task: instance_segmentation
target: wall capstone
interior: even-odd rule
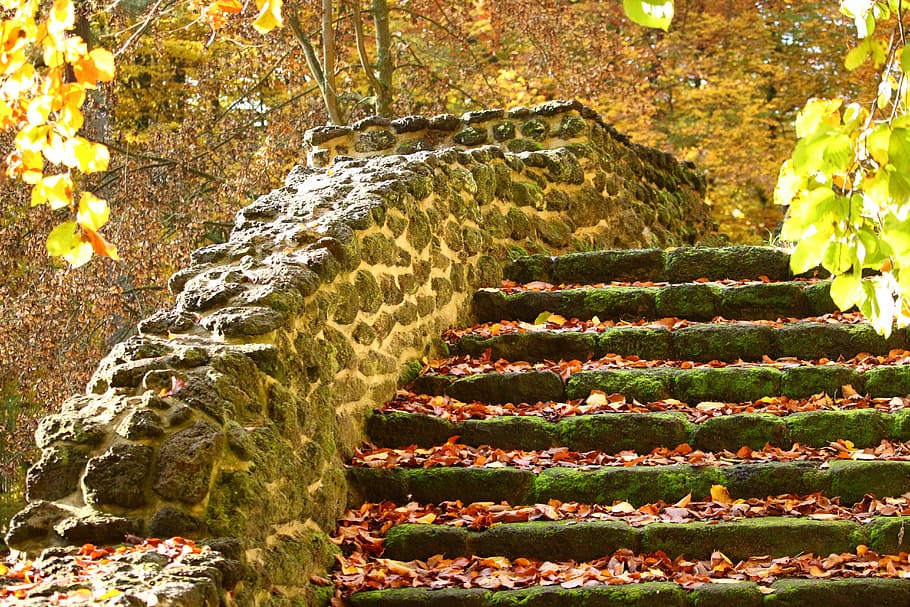
[[[579,102],[553,102],[536,107],[389,120],[370,117],[349,127],[327,126],[307,132],[309,167],[295,166],[283,187],[262,196],[237,214],[230,240],[194,251],[190,267],[176,273],[168,284],[177,302],[140,323],[137,335],[115,346],[96,371],[85,394],[67,399],[60,412],[42,419],[36,438],[43,455],[27,475],[29,505],[12,520],[7,543],[32,553],[54,546],[121,541],[124,534],[238,539],[249,570],[242,580],[231,577],[235,600],[243,604],[265,603],[274,595],[319,605],[330,590],[309,581],[332,565],[335,548],[327,538],[349,497],[343,462],[363,440],[371,408],[393,397],[401,376],[413,375],[414,360],[433,355],[441,331],[467,319],[473,290],[499,284],[508,260],[534,253],[558,254],[599,248],[662,247],[693,243],[712,232],[701,175],[666,154],[631,143]]]

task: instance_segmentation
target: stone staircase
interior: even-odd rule
[[[352,497],[336,536],[344,554],[334,575],[338,603],[356,606],[708,606],[910,604],[910,573],[902,514],[910,514],[910,446],[901,443],[910,440],[910,340],[903,330],[882,339],[857,313],[838,313],[828,294],[829,282],[815,276],[792,277],[784,251],[759,247],[613,251],[522,258],[512,265],[502,289],[482,289],[473,300],[477,326],[447,332],[451,358],[428,362],[410,386],[374,414],[368,427],[371,440],[351,461]]]

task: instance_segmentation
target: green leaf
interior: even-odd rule
[[[837,275],[832,282],[830,288],[830,296],[839,309],[845,311],[856,305],[864,299],[864,292],[860,273],[852,273]]]
[[[870,49],[874,67],[877,69],[881,67],[886,61],[888,56],[889,46],[888,42],[881,38],[876,38],[871,40],[870,45]]]
[[[869,54],[870,50],[868,42],[868,39],[865,39],[848,52],[845,58],[844,64],[846,69],[850,71],[857,69],[865,61]]]
[[[547,320],[552,316],[552,312],[544,311],[539,314],[535,319],[532,324],[537,325],[541,325],[546,324]]]
[[[828,236],[823,234],[814,234],[816,235],[801,239],[790,256],[790,263],[791,271],[795,274],[801,274],[821,265],[822,257],[829,240]]]
[[[827,127],[840,125],[840,120],[837,113],[843,102],[841,98],[830,99],[813,98],[808,101],[804,107],[797,115],[795,125],[798,138],[803,138],[816,132],[824,125]]]
[[[910,129],[904,128],[895,128],[892,132],[889,141],[888,152],[889,162],[894,165],[898,172],[905,172],[910,170]]]
[[[629,19],[636,23],[645,27],[661,29],[667,31],[674,15],[674,6],[672,0],[624,0],[624,9]]]
[[[882,167],[889,162],[889,151],[891,134],[891,127],[886,123],[876,125],[866,136],[865,141],[866,149],[870,156]]]
[[[901,51],[900,58],[900,62],[901,68],[904,73],[910,73],[910,45],[902,47],[904,48]]]
[[[824,164],[825,173],[845,172],[853,162],[854,155],[851,138],[843,133],[836,133],[827,137],[822,154]]]

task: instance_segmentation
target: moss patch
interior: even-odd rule
[[[664,328],[655,329],[642,327],[613,327],[605,329],[598,339],[598,350],[602,355],[612,353],[627,357],[633,355],[646,360],[665,360],[671,358],[671,332]]]
[[[554,499],[592,503],[612,504],[616,501],[627,501],[637,506],[662,499],[669,502],[676,501],[690,493],[696,500],[708,496],[712,485],[725,482],[719,468],[672,465],[668,466],[641,468],[605,468],[594,470],[586,470],[551,468],[541,472],[537,479],[536,499],[541,503]]]
[[[671,397],[674,373],[672,369],[619,369],[615,370],[604,370],[584,371],[573,374],[566,382],[566,398],[571,399],[585,398],[594,390],[600,390],[607,394],[621,393],[628,399],[634,399],[644,403]]]
[[[372,442],[380,447],[400,448],[412,445],[417,445],[424,448],[443,443],[450,437],[458,434],[453,423],[436,416],[414,413],[408,413],[392,411],[372,414],[367,421],[367,432]]]
[[[807,316],[810,308],[810,303],[802,288],[796,283],[784,282],[786,283],[764,283],[724,288],[719,307],[719,313],[726,318],[733,318],[747,320],[770,319]]]
[[[655,301],[657,317],[677,317],[693,320],[708,321],[716,316],[721,294],[721,288],[715,285],[701,284],[681,284],[677,285],[668,285],[657,290]]]
[[[771,327],[744,323],[696,326],[685,327],[673,332],[673,343],[677,358],[705,362],[714,360],[733,361],[740,359],[747,361],[760,361],[764,355],[773,353],[774,331]]]
[[[866,379],[864,375],[847,366],[835,365],[825,365],[823,366],[802,366],[784,370],[781,377],[781,394],[793,398],[803,398],[822,393],[826,393],[831,396],[841,396],[843,385],[851,385],[856,391],[862,391]]]
[[[557,434],[555,424],[540,417],[530,416],[505,416],[480,420],[468,420],[459,424],[457,428],[450,436],[456,434],[461,436],[460,441],[465,444],[477,446],[482,445],[492,445],[504,449],[519,449],[524,450],[547,449],[558,444]]]
[[[695,426],[693,447],[707,451],[718,451],[726,449],[734,452],[744,445],[756,450],[764,447],[766,443],[787,448],[792,444],[787,426],[781,418],[772,414],[750,413],[715,417]]]
[[[557,424],[559,440],[561,444],[578,451],[603,450],[611,453],[626,449],[646,453],[660,446],[674,446],[691,441],[692,427],[683,414],[669,413],[624,413],[581,416],[565,418]]]
[[[780,373],[777,369],[765,367],[752,367],[746,368],[728,367],[726,368],[698,368],[679,373],[675,380],[675,397],[685,402],[696,403],[703,401],[741,402],[760,399],[764,396],[780,394]]]
[[[851,440],[857,447],[877,446],[889,433],[888,419],[881,412],[871,409],[865,410],[829,411],[814,411],[794,413],[784,419],[793,441],[805,445],[821,447],[839,439]]]
[[[862,461],[836,460],[831,462],[829,474],[831,481],[831,495],[841,496],[841,504],[849,505],[860,501],[866,493],[870,493],[880,498],[891,496],[900,496],[910,490],[910,462],[900,461]]]

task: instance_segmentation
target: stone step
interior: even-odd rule
[[[642,281],[684,283],[700,279],[719,280],[725,279],[742,280],[759,280],[764,277],[773,281],[784,281],[793,278],[789,266],[789,254],[784,250],[770,247],[748,246],[706,247],[672,249],[665,251],[657,249],[633,250],[612,250],[569,254],[557,257],[535,255],[519,258],[505,269],[506,278],[520,283],[543,281],[555,284],[586,284],[617,281]]]
[[[856,607],[860,605],[910,605],[910,580],[883,578],[793,579],[782,578],[763,588],[753,582],[717,584],[706,583],[688,591],[674,582],[650,582],[619,584],[603,584],[566,589],[559,585],[537,586],[513,590],[485,590],[481,588],[399,588],[355,593],[350,600],[352,607],[629,607],[816,607]]]
[[[910,539],[901,544],[900,528],[906,524],[900,517],[878,517],[862,523],[846,520],[812,520],[800,518],[767,516],[730,521],[653,523],[636,528],[622,521],[537,521],[498,524],[480,532],[450,525],[406,524],[394,525],[386,532],[383,557],[402,561],[423,560],[439,553],[449,558],[476,555],[505,557],[511,559],[522,557],[554,561],[590,561],[626,548],[638,554],[663,551],[671,560],[679,557],[698,560],[710,559],[713,552],[719,550],[734,562],[758,555],[791,556],[806,552],[822,555],[855,552],[859,544],[881,554],[896,554],[907,549]]]
[[[747,320],[817,317],[837,311],[829,295],[830,281],[807,282],[794,281],[773,283],[756,282],[739,285],[688,283],[659,286],[618,286],[582,287],[553,290],[521,290],[510,292],[498,289],[483,289],[474,294],[473,310],[478,322],[496,322],[506,318],[531,322],[543,312],[550,312],[569,318],[611,320],[632,320],[674,317],[705,321],[720,316],[728,319]]]
[[[535,416],[505,416],[452,422],[433,415],[393,411],[376,413],[368,420],[368,436],[377,447],[402,448],[413,444],[424,448],[445,443],[451,436],[458,436],[460,443],[472,446],[489,445],[504,449],[539,450],[562,446],[574,451],[603,450],[613,452],[628,450],[645,453],[659,447],[675,447],[685,442],[702,451],[736,451],[745,446],[758,450],[768,444],[788,450],[795,442],[805,446],[822,447],[840,439],[851,441],[858,448],[878,446],[882,440],[901,442],[910,441],[910,409],[887,412],[871,409],[803,411],[783,416],[766,413],[747,413],[715,416],[698,423],[691,422],[682,412],[629,413],[608,413],[572,416],[553,421]]]
[[[675,502],[690,494],[694,497],[708,496],[713,485],[724,485],[734,499],[776,495],[787,493],[838,496],[842,505],[851,505],[859,501],[868,493],[881,497],[902,495],[910,490],[910,461],[896,460],[861,461],[845,459],[833,459],[821,461],[755,462],[730,461],[728,465],[704,465],[676,464],[649,466],[606,466],[587,469],[574,467],[549,467],[538,472],[509,466],[499,467],[375,468],[356,466],[347,468],[352,490],[349,499],[349,508],[367,501],[404,503],[411,501],[435,503],[457,499],[464,503],[481,502],[507,502],[511,504],[547,503],[550,499],[609,505],[623,500],[635,506],[662,501]]]
[[[736,361],[761,361],[765,356],[774,359],[788,357],[806,360],[849,358],[861,353],[879,355],[910,348],[910,333],[906,330],[897,330],[887,339],[878,334],[869,323],[840,323],[801,321],[776,324],[745,322],[719,323],[694,323],[675,329],[657,325],[605,327],[592,330],[525,328],[525,332],[506,332],[487,337],[467,332],[449,347],[452,354],[479,357],[489,350],[491,359],[536,362],[547,360],[585,360],[615,353],[624,357],[635,356],[647,360]]]
[[[475,373],[461,376],[424,374],[413,381],[412,392],[434,395],[445,394],[464,402],[478,401],[486,403],[529,403],[586,399],[594,389],[609,394],[620,393],[628,399],[644,403],[668,399],[674,399],[692,404],[705,401],[738,402],[755,401],[767,396],[786,396],[792,398],[804,398],[823,392],[833,396],[839,393],[846,384],[875,398],[910,395],[910,365],[880,365],[864,370],[841,364],[807,365],[794,363],[793,366],[760,364],[746,365],[675,367],[650,367],[600,368],[570,372],[564,382],[559,368],[543,367],[515,371]]]

